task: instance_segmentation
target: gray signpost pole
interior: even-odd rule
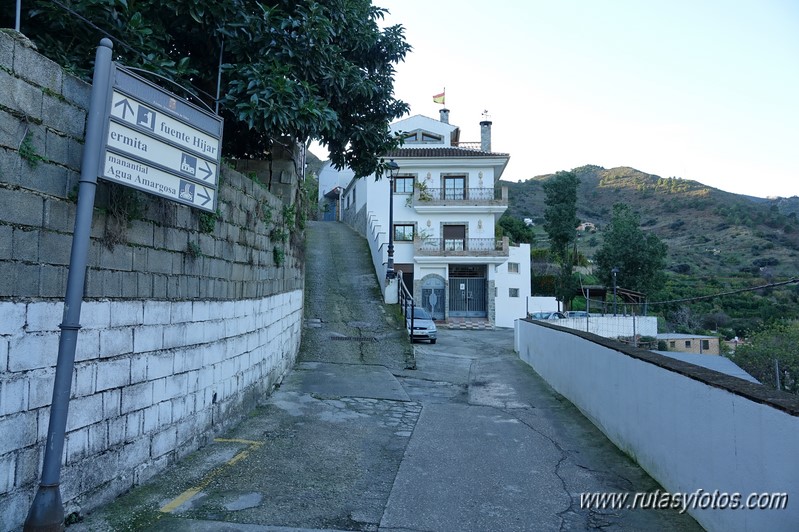
[[[65,299],[54,385],[41,481],[25,522],[23,531],[64,531],[64,510],[60,492],[60,468],[63,451],[72,377],[86,270],[91,227],[98,171],[103,143],[104,126],[107,121],[107,107],[110,88],[110,75],[112,63],[112,42],[104,37],[97,49],[79,185],[77,210]]]

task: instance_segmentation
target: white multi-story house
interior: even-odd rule
[[[459,143],[460,129],[448,123],[449,110],[443,109],[440,120],[418,115],[394,123],[391,130],[404,136],[403,146],[383,156],[399,164],[398,174],[393,180],[386,176],[376,181],[374,176],[351,180],[342,193],[344,220],[368,239],[377,277],[385,284],[387,264],[388,232],[394,231],[394,270],[400,271],[416,302],[431,311],[435,319],[451,321],[482,320],[499,327],[513,327],[513,320],[526,316],[526,302],[530,292],[530,244],[510,245],[508,239],[495,237],[496,222],[508,206],[507,188],[496,186],[509,160],[509,154],[491,152],[491,121],[481,121],[481,143]],[[390,186],[393,182],[393,227],[389,227]]]

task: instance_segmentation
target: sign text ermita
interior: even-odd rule
[[[115,182],[208,211],[214,211],[216,207],[216,192],[221,154],[222,120],[217,116],[207,112],[118,66],[114,70],[114,84],[109,107],[109,119],[106,136],[106,147],[100,176]]]

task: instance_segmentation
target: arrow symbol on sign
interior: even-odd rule
[[[205,200],[201,205],[201,206],[205,206],[210,200],[211,202],[211,197],[208,193],[206,188],[205,190],[205,187],[202,187],[202,193],[198,192],[197,196],[201,198],[204,198]]]
[[[207,161],[203,161],[205,165],[205,168],[200,168],[201,171],[205,172],[206,175],[201,177],[203,180],[207,180],[212,176],[213,172],[208,162]]]
[[[124,99],[116,103],[114,107],[116,107],[123,106],[122,111],[122,118],[126,120],[127,114],[128,109],[132,115],[133,113],[133,108],[129,102],[128,99]]]

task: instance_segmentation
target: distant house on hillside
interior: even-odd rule
[[[720,341],[718,337],[712,336],[667,333],[657,334],[657,340],[666,342],[667,351],[712,355],[720,355]]]
[[[578,231],[595,231],[596,227],[594,223],[590,222],[582,222],[577,228]]]

